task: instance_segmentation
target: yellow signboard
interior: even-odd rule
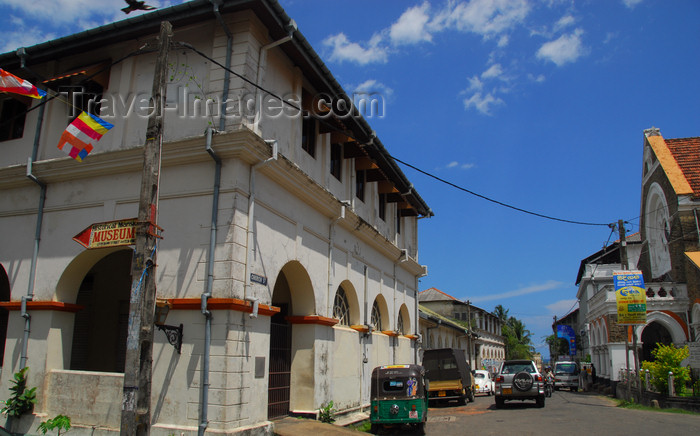
[[[613,273],[614,284],[617,304],[618,324],[627,325],[631,325],[646,324],[646,292],[641,271],[618,271]]]

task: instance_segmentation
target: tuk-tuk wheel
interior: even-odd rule
[[[425,422],[420,422],[422,423],[415,424],[416,432],[419,435],[425,435]]]
[[[371,424],[370,429],[370,433],[374,435],[380,434],[379,433],[379,425],[375,424]]]

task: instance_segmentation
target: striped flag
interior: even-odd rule
[[[83,111],[72,123],[67,126],[60,139],[57,147],[76,160],[81,162],[93,149],[93,144],[97,142],[105,133],[114,126],[96,116]]]
[[[14,75],[0,68],[0,91],[14,93],[23,95],[38,99],[43,98],[46,94],[46,92],[37,88],[29,82]]]

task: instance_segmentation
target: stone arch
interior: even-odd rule
[[[411,333],[412,329],[410,315],[410,313],[406,305],[407,304],[402,304],[399,310],[399,316],[401,316],[403,325],[401,331],[398,333],[405,335]],[[397,325],[398,328],[398,322]]]
[[[695,331],[695,341],[700,343],[700,303],[696,302],[692,307],[691,317],[692,325]]]
[[[380,293],[375,299],[375,303],[377,304],[379,311],[381,322],[381,326],[374,326],[375,329],[379,331],[384,330],[392,330],[391,322],[391,318],[389,317],[388,306],[386,300]]]
[[[105,248],[85,250],[76,256],[68,265],[64,270],[56,285],[55,297],[56,301],[67,303],[75,303],[82,283],[85,276],[90,269],[101,260],[113,253],[125,250],[131,250],[130,248],[120,247]]]
[[[646,325],[636,327],[636,332],[639,339],[643,333],[643,330],[647,328],[652,322],[657,322],[669,332],[672,342],[676,344],[683,344],[688,340],[685,329],[676,319],[667,313],[658,311],[654,311],[647,314],[647,321]]]
[[[349,325],[355,325],[361,323],[360,318],[360,308],[357,293],[355,288],[349,280],[345,280],[339,285],[338,289],[342,288],[345,294],[346,298],[349,308]]]
[[[130,298],[132,283],[131,270],[133,251],[130,247],[114,247],[109,249],[86,250],[78,255],[65,269],[57,285],[56,297],[58,301],[75,303],[83,308],[74,314],[72,335],[70,345],[70,369],[103,372],[124,372],[128,323],[130,307]]]
[[[290,322],[290,318],[316,315],[315,302],[315,295],[309,273],[299,261],[289,261],[279,272],[274,283],[271,301],[272,306],[279,307],[281,311],[270,319],[270,344],[269,373],[289,373],[289,377],[268,378],[268,419],[286,415],[292,410],[313,410],[314,406],[315,372],[315,363],[314,348],[316,338],[315,325]],[[278,397],[280,391],[282,396]]]
[[[5,346],[7,337],[7,332],[9,316],[9,311],[3,307],[0,310],[0,367],[3,367]],[[0,265],[0,301],[9,302],[11,295],[11,290],[8,276],[5,269],[1,263]]]

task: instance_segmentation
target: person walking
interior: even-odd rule
[[[596,382],[596,370],[594,364],[591,363],[591,375],[592,383],[595,384]]]

